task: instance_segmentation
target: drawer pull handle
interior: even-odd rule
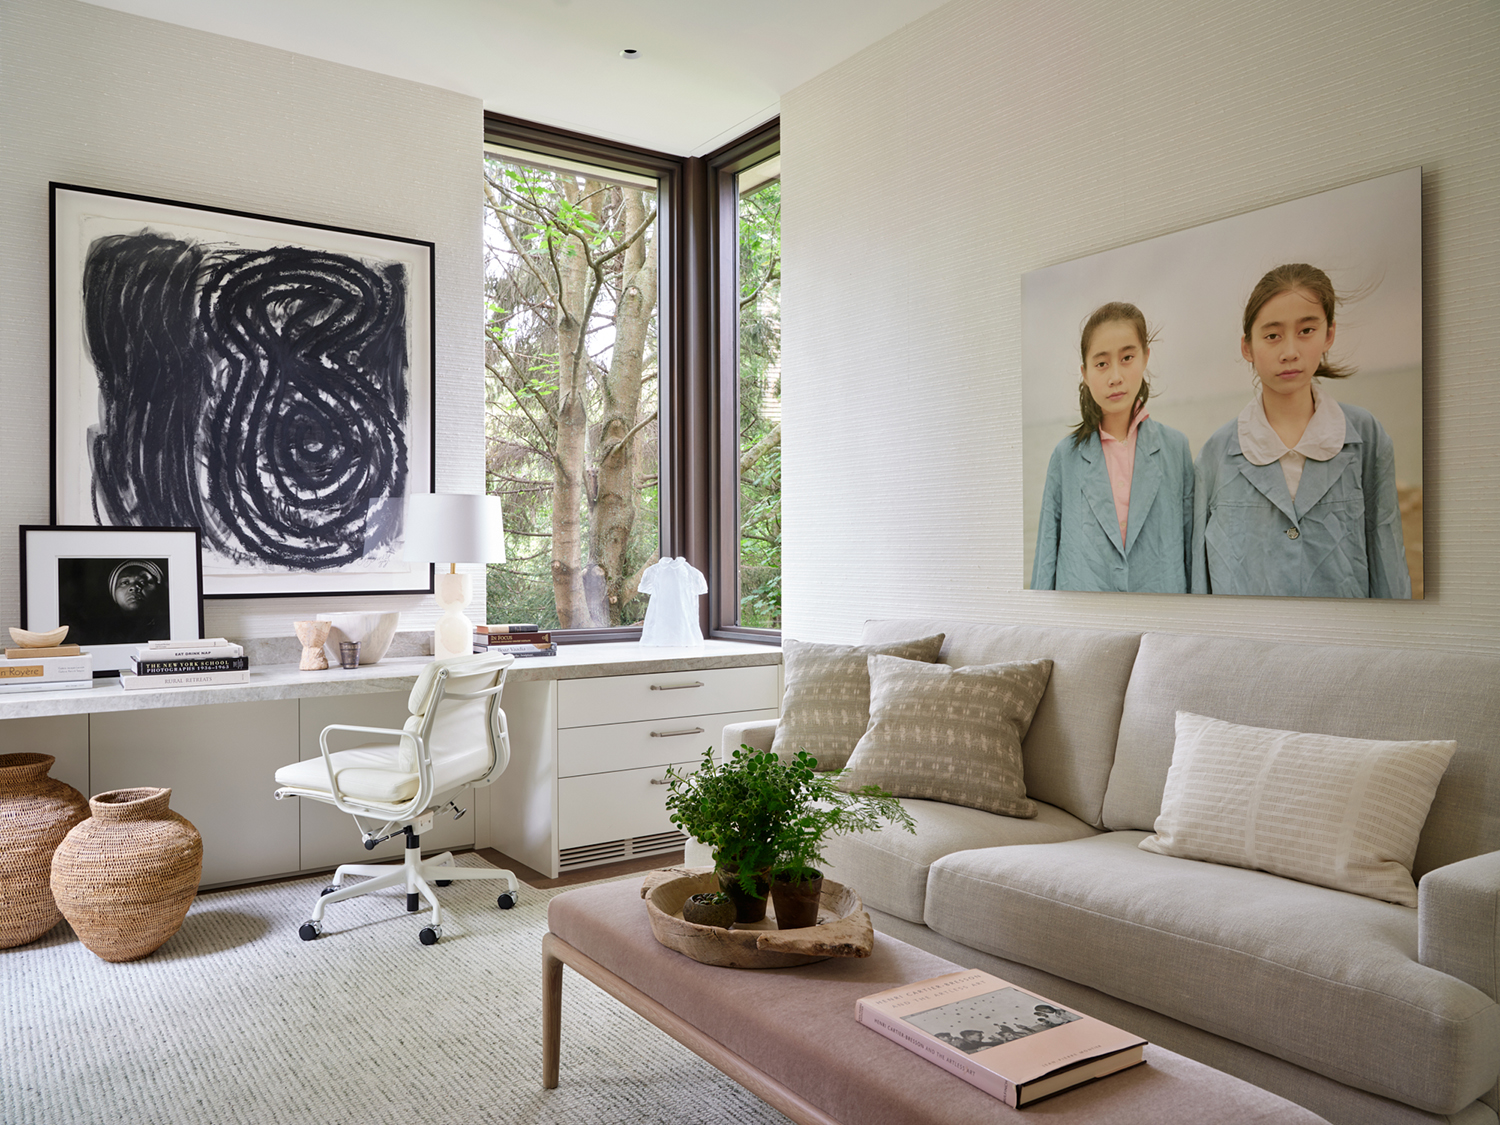
[[[650,784],[656,786],[662,786],[670,784],[665,777],[659,778],[654,777],[648,780]]]
[[[663,685],[655,684],[649,685],[649,689],[653,691],[682,690],[680,689],[697,688],[705,685],[701,680],[697,682],[668,685]]]
[[[654,731],[650,732],[650,736],[656,738],[672,737],[701,734],[705,732],[704,728],[697,727],[695,728],[674,731],[660,732]]]

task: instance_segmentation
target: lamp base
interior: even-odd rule
[[[468,604],[471,590],[470,575],[451,572],[435,574],[434,592],[437,602],[444,611],[433,633],[433,655],[439,659],[472,654],[473,650],[474,625],[461,610]]]

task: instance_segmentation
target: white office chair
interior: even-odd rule
[[[456,819],[466,813],[452,801],[462,788],[489,786],[508,766],[510,750],[505,714],[498,704],[506,673],[515,658],[507,654],[477,654],[437,660],[423,670],[409,696],[410,717],[401,730],[331,724],[320,733],[321,758],[295,762],[276,771],[277,799],[293,796],[325,802],[353,816],[368,850],[399,833],[406,834],[404,861],[401,865],[348,864],[339,866],[299,932],[303,941],[318,938],[326,905],[405,883],[408,912],[419,911],[419,896],[431,905],[431,920],[419,934],[422,945],[434,945],[441,936],[442,910],[431,883],[441,887],[454,880],[499,879],[508,885],[497,901],[502,910],[516,905],[519,884],[508,869],[455,867],[451,851],[423,860],[419,836],[430,829],[437,813],[451,808]],[[387,740],[330,752],[329,737],[333,732],[385,736]],[[369,877],[347,888],[342,885],[348,875]],[[381,824],[372,831],[361,822],[361,817]]]

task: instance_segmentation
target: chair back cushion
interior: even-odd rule
[[[445,694],[435,713],[429,716],[441,673],[447,671],[445,693],[471,693],[493,687],[515,658],[505,654],[475,654],[436,660],[422,671],[409,697],[410,716],[404,729],[418,735],[426,727],[434,774],[434,795],[459,783],[481,777],[490,771],[494,753],[487,722],[489,699],[459,700]],[[416,772],[417,766],[408,743],[402,745],[401,768]]]

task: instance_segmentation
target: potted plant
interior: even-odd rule
[[[738,923],[763,920],[774,875],[785,871],[784,884],[805,891],[813,878],[819,880],[813,900],[813,922],[821,883],[822,844],[828,836],[869,829],[889,820],[914,832],[914,823],[896,798],[871,785],[850,794],[834,787],[838,772],[815,773],[816,760],[803,751],[787,762],[769,752],[742,745],[724,762],[716,762],[709,747],[698,770],[687,775],[669,769],[667,804],[672,823],[711,848],[721,887],[736,901]],[[780,928],[793,928],[783,920]]]

